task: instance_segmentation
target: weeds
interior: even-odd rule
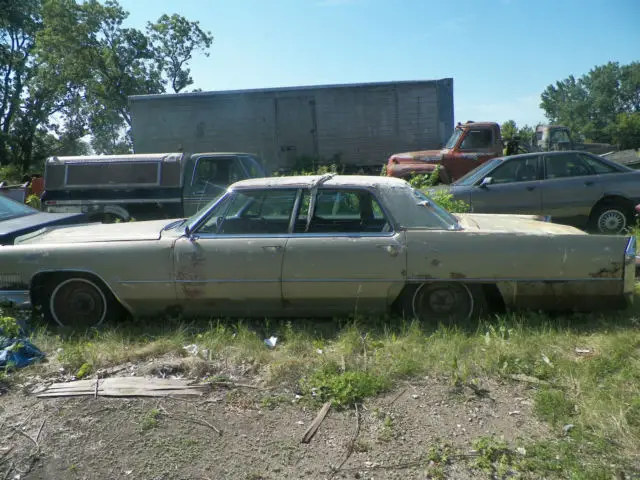
[[[146,412],[142,417],[140,423],[140,428],[142,432],[147,431],[157,427],[159,422],[158,421],[159,416],[160,418],[161,413],[159,409],[154,408]]]

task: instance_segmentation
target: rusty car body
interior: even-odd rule
[[[118,314],[120,308],[142,316],[176,308],[185,314],[263,317],[272,316],[323,316],[386,312],[393,310],[427,321],[463,321],[491,308],[532,308],[546,310],[581,310],[599,308],[625,308],[632,300],[635,277],[636,237],[588,235],[575,228],[543,221],[532,215],[451,214],[403,180],[385,177],[327,175],[276,177],[240,181],[230,186],[226,193],[190,218],[48,229],[19,238],[13,247],[0,247],[0,299],[24,306],[40,305],[46,317],[61,324],[97,324]]]
[[[494,122],[474,122],[470,121],[464,124],[459,123],[455,128],[451,136],[441,150],[432,150],[397,153],[389,157],[386,170],[388,176],[407,179],[416,174],[431,174],[439,166],[439,178],[442,183],[449,184],[488,160],[502,155],[504,146],[499,125]]]

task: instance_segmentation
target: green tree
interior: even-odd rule
[[[502,138],[506,141],[511,140],[517,135],[517,128],[515,120],[506,120],[501,126],[501,134]]]
[[[640,62],[633,62],[627,65],[621,65],[617,62],[610,62],[604,65],[596,66],[577,80],[573,75],[548,87],[542,93],[540,106],[551,123],[567,125],[574,134],[582,134],[592,141],[611,142],[615,131],[614,125],[618,122],[621,114],[631,114],[640,111]]]
[[[640,110],[633,113],[622,113],[617,116],[616,121],[610,128],[610,132],[614,142],[619,145],[621,149],[625,149],[640,148]]]
[[[177,93],[194,83],[187,66],[194,52],[201,51],[207,58],[209,55],[208,50],[213,42],[213,38],[210,33],[202,30],[197,21],[191,22],[176,14],[169,16],[164,14],[154,23],[148,22],[147,27],[148,36],[151,41],[156,62],[165,75],[172,89]]]

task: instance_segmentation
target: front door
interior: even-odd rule
[[[449,153],[443,164],[446,168],[451,180],[454,181],[488,160],[496,156],[495,149],[496,140],[492,129],[472,129],[467,131],[458,148]]]
[[[185,188],[184,199],[184,216],[191,216],[204,207],[215,198],[224,193],[229,185],[237,181],[247,178],[247,173],[237,156],[214,155],[210,156],[195,156],[193,170],[185,173],[186,177],[184,181]]]
[[[471,188],[470,198],[473,212],[480,213],[542,214],[542,191],[540,179],[540,157],[535,155],[526,157],[507,159],[486,176],[492,178],[492,183],[487,185],[480,185],[481,180]]]
[[[309,219],[310,190],[305,190],[293,233],[286,245],[283,266],[283,297],[286,308],[293,309],[303,315],[321,311],[329,315],[354,314],[384,310],[400,291],[404,284],[406,261],[406,250],[404,244],[404,232],[395,232],[373,194],[365,189],[342,189],[321,187],[318,191]]]
[[[270,190],[238,191],[212,210],[206,219],[193,233],[191,238],[180,238],[175,245],[175,278],[178,300],[185,305],[185,312],[216,315],[231,315],[264,316],[278,312],[282,308],[281,271],[290,220],[297,193],[297,189],[268,189]]]

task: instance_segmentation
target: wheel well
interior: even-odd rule
[[[592,208],[590,214],[590,218],[596,210],[596,209],[604,205],[621,204],[625,207],[632,211],[634,206],[632,202],[628,198],[618,195],[607,195],[599,200]]]
[[[490,311],[497,313],[504,313],[506,309],[505,303],[501,293],[497,285],[493,284],[483,283],[478,285],[485,296],[486,301]],[[408,307],[408,303],[413,297],[415,290],[424,283],[430,283],[428,280],[424,282],[414,282],[406,284],[398,296],[391,305],[392,311],[401,315],[403,314]],[[433,279],[432,282],[437,282],[437,279]]]
[[[55,280],[61,281],[70,278],[82,278],[90,280],[100,287],[107,298],[124,309],[129,310],[119,300],[108,285],[97,275],[89,272],[75,271],[68,271],[60,272],[53,271],[49,272],[41,272],[35,275],[32,279],[30,288],[32,305],[42,307],[45,300],[48,284]]]

